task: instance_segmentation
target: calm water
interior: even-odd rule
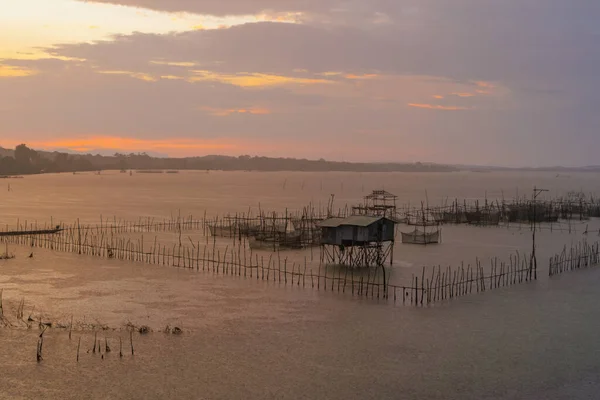
[[[440,399],[595,399],[600,390],[599,300],[600,271],[577,271],[549,280],[543,275],[540,281],[467,297],[423,309],[382,304],[371,300],[229,276],[91,258],[35,249],[35,258],[27,259],[30,249],[14,247],[18,259],[0,262],[0,288],[4,288],[4,313],[13,315],[22,297],[25,301],[25,314],[41,312],[45,319],[67,323],[72,314],[77,321],[117,328],[129,322],[148,325],[157,331],[147,336],[134,335],[135,356],[131,358],[127,333],[112,329],[101,333],[98,338],[108,337],[113,351],[104,358],[86,351],[92,348],[93,335],[76,331],[70,342],[67,333],[52,330],[45,333],[43,364],[34,362],[38,329],[0,329],[0,398],[229,398]],[[355,203],[372,189],[384,188],[400,196],[400,202],[419,204],[427,197],[430,204],[440,204],[446,198],[514,197],[517,193],[530,195],[532,186],[545,187],[554,196],[574,190],[600,193],[599,175],[583,174],[557,178],[555,174],[481,173],[432,174],[184,173],[176,175],[132,175],[105,173],[101,175],[52,175],[5,181],[13,189],[0,192],[0,222],[12,225],[19,221],[100,221],[100,216],[133,219],[143,216],[166,217],[176,213],[197,215],[247,211],[249,207],[280,210],[300,208],[310,202],[325,205],[333,192],[338,206]],[[421,265],[450,264],[494,256],[506,259],[511,252],[530,248],[530,233],[526,227],[498,228],[449,227],[443,227],[443,244],[426,248],[397,245],[392,277],[400,282]],[[581,241],[586,224],[597,233],[597,221],[560,226],[540,233],[540,264],[545,272],[546,258],[564,245]],[[158,331],[168,324],[184,328],[184,334],[176,337]],[[125,358],[118,358],[118,336],[124,338]],[[75,362],[78,337],[82,338],[80,363]],[[306,253],[290,253],[289,258],[305,258]],[[174,240],[173,235],[164,234],[160,240]]]

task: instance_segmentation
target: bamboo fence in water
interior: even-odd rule
[[[320,263],[317,271],[310,267],[306,256],[303,262],[291,262],[279,252],[273,252],[267,257],[247,250],[245,245],[236,239],[224,249],[217,246],[215,237],[211,244],[207,235],[205,244],[194,242],[188,237],[189,245],[179,237],[178,243],[168,245],[159,243],[156,235],[151,242],[144,241],[144,235],[136,239],[119,236],[121,232],[143,232],[175,229],[180,232],[185,228],[196,229],[206,226],[206,220],[200,221],[189,218],[175,222],[145,223],[125,223],[107,226],[83,226],[78,223],[54,233],[14,235],[0,237],[0,241],[9,244],[15,244],[102,258],[176,267],[254,279],[288,285],[293,285],[340,293],[348,292],[353,296],[387,299],[396,303],[416,305],[427,305],[473,293],[480,293],[537,279],[537,272],[528,259],[517,253],[508,263],[493,259],[487,268],[479,260],[472,266],[422,268],[421,276],[414,276],[408,285],[390,284],[380,269],[357,270],[349,268],[332,269]],[[24,225],[23,230],[32,229]]]
[[[562,252],[550,258],[549,265],[549,276],[552,276],[564,273],[564,272],[596,266],[600,264],[600,243],[596,242],[591,244],[584,241],[573,246],[567,251],[566,245]]]

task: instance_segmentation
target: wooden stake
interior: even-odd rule
[[[133,330],[130,330],[130,337],[131,349],[131,353],[133,357],[134,354],[134,349],[132,336],[133,334]]]

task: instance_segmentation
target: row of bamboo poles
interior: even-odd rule
[[[500,224],[541,222],[556,222],[559,218],[568,220],[600,217],[600,199],[578,193],[571,193],[564,197],[533,201],[524,196],[509,200],[491,199],[477,200],[455,199],[450,204],[446,198],[440,206],[430,206],[405,204],[394,208],[396,220],[412,223],[416,220],[419,225],[423,223],[450,224],[496,225]],[[100,223],[77,226],[78,229],[100,232],[108,231],[113,234],[202,230],[205,236],[211,227],[220,227],[223,233],[229,227],[229,237],[239,235],[240,228],[257,227],[263,232],[270,233],[277,226],[286,226],[294,223],[309,226],[330,217],[347,217],[353,214],[353,206],[334,207],[333,194],[326,207],[320,204],[316,206],[311,203],[299,210],[280,212],[268,212],[263,210],[259,203],[257,212],[249,208],[246,212],[209,217],[205,211],[202,216],[189,215],[185,216],[177,215],[166,218],[144,217],[135,221],[100,217]],[[41,224],[17,221],[16,227],[11,228],[7,225],[0,233],[12,231],[27,231],[46,230],[64,226],[62,222],[55,224],[51,219],[50,223]],[[559,226],[557,230],[565,230]],[[66,226],[71,229],[76,226]]]
[[[310,204],[300,210],[280,212],[267,212],[261,209],[259,204],[258,212],[254,213],[251,209],[244,213],[227,214],[220,216],[207,216],[206,210],[200,217],[190,214],[186,216],[177,215],[169,218],[141,217],[136,221],[113,218],[104,218],[100,215],[100,222],[84,224],[77,221],[69,226],[61,221],[57,223],[51,218],[49,223],[40,224],[36,221],[32,222],[17,220],[15,227],[7,225],[0,229],[0,233],[40,231],[50,230],[58,228],[65,229],[76,229],[84,231],[92,231],[116,234],[156,232],[201,231],[205,236],[209,234],[212,226],[231,229],[230,236],[237,236],[240,227],[256,226],[267,232],[276,227],[302,223],[306,224],[318,222],[333,216],[338,217],[346,217],[351,215],[351,209],[347,206],[334,211],[332,206],[325,209],[321,207],[317,208]]]
[[[428,206],[423,211],[423,205],[417,206],[407,204],[397,207],[397,216],[399,220],[403,220],[410,224],[413,219],[419,222],[425,217],[429,223],[464,224],[490,226],[513,223],[550,222],[556,222],[560,219],[567,220],[587,220],[592,217],[600,217],[600,199],[592,197],[576,196],[569,196],[543,200],[533,200],[525,198],[518,198],[507,201],[503,199],[489,199],[479,200],[455,199],[450,203],[446,200],[439,206]]]
[[[208,220],[205,218],[198,219],[191,215],[185,217],[178,216],[167,219],[158,220],[152,217],[139,218],[137,221],[133,221],[114,218],[115,219],[103,219],[101,216],[99,224],[82,224],[78,221],[70,225],[66,225],[62,222],[55,224],[52,219],[50,223],[39,224],[37,221],[31,222],[17,220],[15,227],[7,225],[0,230],[0,234],[27,232],[46,231],[56,229],[76,229],[84,231],[90,231],[118,234],[134,233],[157,232],[172,232],[182,230],[199,230],[204,229]]]
[[[218,274],[241,276],[305,287],[309,285],[314,288],[327,290],[331,289],[345,292],[348,286],[354,294],[374,297],[376,289],[378,297],[382,297],[388,286],[378,279],[378,273],[369,269],[367,276],[354,277],[355,271],[347,269],[343,278],[341,274],[341,269],[328,275],[330,269],[320,264],[318,272],[309,269],[306,256],[303,263],[289,262],[287,257],[282,258],[280,252],[273,253],[266,259],[264,255],[258,255],[239,246],[226,246],[224,250],[212,244],[191,243],[191,247],[181,243],[168,246],[158,243],[156,236],[149,246],[142,238],[136,240],[118,237],[113,235],[86,235],[84,230],[68,229],[54,234],[10,236],[0,238],[0,243],[15,244],[102,258],[191,269],[211,272]]]
[[[479,260],[474,267],[461,265],[457,268],[433,268],[430,273],[423,267],[421,279],[414,277],[409,285],[396,285],[389,282],[377,267],[360,270],[351,268],[337,268],[319,263],[318,270],[308,265],[307,258],[302,262],[291,262],[279,252],[270,253],[269,257],[248,251],[243,245],[227,245],[224,249],[217,247],[216,240],[202,244],[198,241],[181,242],[168,245],[159,243],[156,235],[151,242],[145,242],[143,234],[138,240],[114,235],[110,229],[99,233],[80,227],[65,229],[54,234],[26,235],[0,237],[1,242],[21,245],[102,258],[169,266],[248,278],[342,293],[350,292],[354,296],[375,297],[413,305],[426,305],[472,293],[478,293],[536,279],[538,274],[527,261],[518,254],[507,264],[494,259],[489,268],[484,268]]]
[[[586,240],[573,246],[567,251],[567,247],[565,246],[562,252],[550,258],[549,265],[549,276],[557,275],[569,271],[597,266],[600,262],[600,243],[596,242],[590,245]]]
[[[421,278],[413,275],[409,291],[402,291],[403,303],[410,301],[410,304],[426,305],[475,293],[479,293],[532,281],[537,279],[536,266],[518,252],[514,256],[511,255],[509,263],[499,261],[497,257],[490,260],[490,267],[486,270],[478,258],[474,266],[464,264],[456,268],[448,267],[442,270],[441,266],[431,268],[431,275],[425,266],[422,270]],[[394,288],[394,303],[397,298],[396,288]]]
[[[63,223],[55,224],[51,219],[50,223],[38,224],[38,222],[18,221],[15,227],[7,226],[0,230],[0,236],[23,233],[42,233],[46,231],[62,229],[94,232],[98,235],[105,234],[116,234],[163,232],[201,231],[204,236],[217,236],[238,239],[251,236],[272,238],[283,237],[283,242],[289,239],[286,235],[287,227],[292,226],[302,235],[298,241],[301,248],[318,244],[319,234],[318,223],[331,216],[342,217],[350,216],[352,211],[348,206],[335,210],[331,206],[326,210],[315,208],[311,205],[297,211],[281,213],[259,211],[255,214],[250,210],[246,213],[229,214],[222,216],[208,217],[205,211],[202,217],[191,215],[159,219],[152,217],[139,218],[135,221],[114,218],[110,219],[100,218],[100,224],[82,224],[78,221],[67,226]],[[495,205],[486,203],[481,209],[476,203],[467,220],[464,214],[470,206],[458,204],[458,200],[451,206],[419,208],[403,207],[397,211],[397,220],[412,224],[411,219],[416,219],[418,224],[430,224],[434,225],[464,223],[470,222],[474,225],[498,225],[502,219],[490,216],[507,205]],[[573,233],[577,229],[569,223],[567,227],[550,223],[548,227],[540,226],[536,229]],[[538,223],[544,222],[543,215],[549,215],[541,211],[544,207],[538,204],[535,214]],[[510,227],[510,221],[506,220],[505,226]],[[528,219],[533,220],[532,214],[528,214]]]

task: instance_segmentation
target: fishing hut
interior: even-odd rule
[[[395,220],[381,216],[374,216],[357,215],[345,218],[332,218],[322,221],[319,225],[321,229],[321,239],[322,259],[328,264],[337,264],[353,268],[370,267],[383,267],[389,258],[390,266],[393,261],[393,248],[395,240]]]
[[[396,206],[397,196],[384,190],[374,190],[372,193],[364,197],[364,203],[357,206],[353,206],[353,214],[357,215],[378,216],[391,218],[395,218],[396,214]]]

